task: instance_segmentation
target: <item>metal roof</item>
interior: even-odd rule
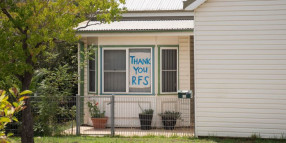
[[[184,0],[125,0],[126,4],[121,4],[120,7],[126,7],[128,11],[146,11],[169,10],[183,10],[183,1],[186,1]]]
[[[76,28],[79,32],[90,31],[96,31],[100,32],[105,31],[119,31],[117,32],[124,31],[133,31],[137,32],[144,31],[172,31],[187,30],[191,30],[194,28],[194,24],[193,20],[161,20],[151,21],[147,20],[149,21],[123,21],[103,24],[99,22],[95,21],[89,23],[90,26],[88,26],[84,28],[80,28],[80,27],[84,27],[87,23],[87,21],[84,22],[79,24],[78,28]]]

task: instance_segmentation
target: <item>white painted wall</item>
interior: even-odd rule
[[[196,124],[196,135],[201,136],[220,136],[243,137],[249,137],[254,134],[267,138],[277,138],[286,137],[286,15],[286,0],[209,0],[195,10],[195,58]]]
[[[111,37],[99,37],[99,45],[164,45],[179,45],[178,36],[128,36],[130,37],[126,36],[118,37],[119,36],[113,37],[109,36]]]
[[[177,95],[158,95],[158,49],[157,45],[179,45],[179,79],[180,89],[185,90],[191,90],[190,84],[191,85],[190,67],[191,57],[190,36],[121,36],[109,36],[105,37],[99,37],[97,38],[93,37],[83,38],[83,42],[90,44],[99,45],[155,45],[155,73],[155,96],[120,95],[115,98],[116,102],[115,107],[115,123],[116,127],[140,127],[140,124],[138,115],[141,111],[138,105],[138,101],[143,108],[152,107],[155,111],[152,125],[156,127],[162,127],[160,116],[157,115],[167,110],[176,111],[182,112],[182,120],[178,120],[177,126],[190,126],[190,119],[185,118],[191,113],[190,100],[182,102],[181,100],[178,100]],[[110,117],[110,108],[107,104],[110,100],[102,99],[98,101],[102,104],[100,108],[106,111],[106,115]],[[88,81],[87,66],[85,69],[85,96],[96,96],[100,94],[96,94],[88,93]],[[86,103],[83,111],[85,112],[84,123],[87,124],[92,125],[92,124]],[[98,81],[98,89],[100,89],[100,79]],[[99,79],[101,70],[99,70],[98,75]],[[98,69],[100,69],[100,64],[98,64]],[[100,57],[100,52],[98,52],[98,56]],[[109,120],[108,125],[111,124]],[[87,101],[85,99],[85,104]]]

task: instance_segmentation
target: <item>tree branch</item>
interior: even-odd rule
[[[19,31],[23,34],[25,34],[25,32],[21,27],[17,26],[15,21],[11,15],[7,10],[8,9],[2,8],[1,9],[2,11],[9,19]]]
[[[53,42],[58,43],[65,43],[67,41],[56,39],[58,38],[53,38]]]
[[[47,42],[41,41],[42,42],[38,42],[35,46],[35,48],[39,48],[41,45],[48,44]],[[58,38],[53,38],[53,42],[58,43],[63,43],[67,41],[56,39]]]
[[[35,47],[35,48],[39,48],[39,47],[46,42],[43,41],[38,43],[37,43]]]
[[[82,28],[87,28],[89,26],[103,24],[101,22],[92,24],[88,24],[92,21],[90,20],[89,19],[85,26],[79,27],[75,30],[77,30],[84,29]]]

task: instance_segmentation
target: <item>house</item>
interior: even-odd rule
[[[286,0],[197,0],[186,8],[186,10],[194,10],[194,30],[195,92],[195,131],[197,136],[218,136],[241,137],[249,137],[254,135],[266,138],[285,138],[286,132],[286,45]]]
[[[130,13],[124,15],[123,21],[113,23],[109,25],[93,26],[78,32],[83,38],[82,48],[92,44],[98,48],[96,70],[90,70],[86,67],[82,73],[82,80],[85,81],[81,91],[81,95],[97,95],[102,96],[111,94],[115,91],[120,91],[125,93],[115,95],[126,100],[133,98],[140,98],[146,108],[148,103],[159,113],[165,110],[177,109],[178,103],[176,90],[194,90],[195,100],[189,103],[191,115],[196,116],[189,123],[194,123],[196,136],[245,137],[256,136],[266,138],[285,138],[286,130],[286,29],[286,0],[191,0],[183,2],[174,0],[165,0],[160,4],[146,0],[133,8]],[[127,82],[133,74],[130,70],[130,63],[124,60],[127,54],[134,56],[140,56],[147,57],[152,64],[147,67],[152,70],[145,73],[148,77],[144,85],[140,86]],[[103,69],[104,61],[116,60],[119,68],[124,65],[120,79],[127,83],[116,88],[111,86],[119,84],[113,80],[119,79],[115,74],[112,78],[114,85],[110,86],[107,75]],[[109,55],[121,55],[122,59],[104,59],[104,54]],[[128,123],[120,122],[122,126],[128,125],[139,109],[129,115]],[[163,69],[161,64],[170,63],[174,61],[172,69]],[[96,73],[94,84],[87,73]],[[173,84],[169,85],[163,81],[169,81]],[[144,50],[136,51],[136,47],[141,50],[142,46]],[[136,91],[145,92],[137,95]],[[194,102],[195,114],[192,112]],[[91,84],[94,88],[88,88]],[[154,124],[160,126],[159,122]],[[143,83],[145,79],[141,78]]]
[[[194,115],[193,100],[187,100],[184,104],[178,99],[177,90],[194,90],[193,55],[193,11],[184,10],[184,2],[180,0],[126,0],[126,6],[129,12],[124,14],[120,22],[115,22],[108,24],[102,24],[93,20],[87,28],[85,23],[81,23],[78,27],[84,27],[79,29],[77,33],[82,37],[79,50],[83,51],[91,49],[95,49],[94,55],[94,60],[89,60],[84,68],[79,68],[80,78],[82,82],[79,87],[79,93],[83,96],[100,96],[115,95],[115,123],[116,127],[139,127],[140,123],[137,114],[141,112],[140,105],[143,109],[154,108],[154,119],[152,124],[153,128],[162,126],[159,115],[157,114],[167,111],[176,111],[182,113],[182,120],[176,125],[191,127],[194,122]],[[106,112],[107,116],[111,115],[106,104],[109,102],[102,102],[105,104],[99,107]],[[85,114],[84,119],[84,124],[91,124],[89,114]],[[85,103],[84,113],[89,113]],[[83,61],[83,55],[79,58]]]

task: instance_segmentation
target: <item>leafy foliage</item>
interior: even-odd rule
[[[99,103],[95,101],[92,103],[93,102],[89,102],[87,103],[91,117],[94,118],[101,118],[105,117],[105,111],[101,112],[98,106]]]
[[[73,101],[73,98],[63,97],[48,97],[42,96],[40,97],[36,97],[40,99],[39,100],[33,104],[34,110],[33,114],[34,118],[34,131],[36,136],[45,136],[56,135],[60,135],[63,131],[61,128],[62,125],[71,123],[72,127],[73,126],[73,122],[75,119],[76,108],[75,105],[68,104],[68,103]]]
[[[154,110],[152,109],[146,109],[144,110],[143,110],[141,114],[144,114],[153,115]]]
[[[22,75],[26,72],[32,72],[34,69],[36,64],[45,50],[54,48],[55,43],[68,42],[76,42],[80,39],[75,34],[75,28],[80,23],[88,19],[95,19],[102,22],[111,22],[119,19],[123,9],[118,8],[119,3],[114,0],[59,0],[55,1],[37,0],[27,0],[23,3],[22,0],[0,0],[0,6],[1,10],[0,15],[0,40],[1,46],[0,53],[0,58],[1,74],[6,74]],[[125,3],[121,0],[118,2]]]
[[[16,85],[19,85],[20,84],[18,79],[13,76],[9,76],[1,77],[0,75],[0,89],[7,91],[8,91],[10,87],[12,87]]]
[[[25,109],[25,104],[24,100],[28,98],[29,97],[23,95],[31,94],[32,92],[28,90],[22,91],[24,92],[19,93],[19,89],[15,87],[11,88],[10,87],[9,91],[15,101],[11,103],[11,102],[8,101],[9,97],[4,90],[0,90],[0,117],[0,134],[1,138],[0,141],[3,142],[8,142],[6,139],[5,131],[6,127],[7,124],[13,122],[13,121],[18,122],[18,120],[15,116],[15,114]],[[12,133],[8,133],[7,137],[8,136],[14,135]]]
[[[181,115],[181,113],[180,112],[172,111],[166,111],[164,112],[159,114],[159,116],[170,117],[172,117],[174,119],[180,119]]]
[[[140,113],[142,114],[146,114],[153,115],[154,110],[150,108],[148,109],[144,109],[144,111],[140,104],[138,101],[138,105],[142,112]]]
[[[75,28],[78,24],[87,20],[97,20],[105,23],[109,23],[119,19],[121,14],[124,10],[124,8],[119,8],[119,3],[124,3],[124,0],[58,0],[54,1],[40,0],[0,0],[0,72],[0,80],[5,79],[7,82],[10,79],[18,79],[12,83],[20,83],[21,89],[24,90],[32,88],[37,89],[38,84],[31,84],[32,80],[40,82],[43,78],[43,76],[37,79],[35,76],[43,70],[43,64],[50,63],[44,61],[45,57],[47,60],[55,58],[46,58],[47,57],[54,57],[52,54],[56,46],[62,43],[71,43],[71,45],[79,41],[80,37],[76,36],[76,32]],[[22,136],[22,142],[33,142],[32,119],[31,110],[25,110],[23,116],[23,129],[27,129]],[[41,88],[51,94],[65,88],[59,82],[48,84],[48,81],[52,81],[53,76],[51,79],[45,78],[47,86],[41,85]],[[45,68],[48,70],[63,70],[59,68],[65,68],[63,64],[62,67],[55,66],[50,68]],[[47,91],[52,86],[59,87],[51,91]],[[30,105],[27,101],[27,109],[30,109]],[[11,83],[3,83],[5,87]],[[60,93],[65,95],[69,93],[61,92]],[[86,26],[90,23],[87,21]]]
[[[37,92],[39,100],[35,103],[33,105],[35,113],[34,114],[35,119],[34,127],[35,135],[50,135],[57,134],[58,130],[57,128],[59,124],[63,124],[64,122],[68,122],[74,120],[75,114],[75,105],[69,103],[75,99],[73,95],[73,91],[76,86],[77,80],[74,72],[69,72],[70,66],[66,64],[64,65],[59,65],[59,67],[52,70],[44,69],[39,70],[36,72],[38,76],[34,76],[35,81],[37,86],[34,87]]]

